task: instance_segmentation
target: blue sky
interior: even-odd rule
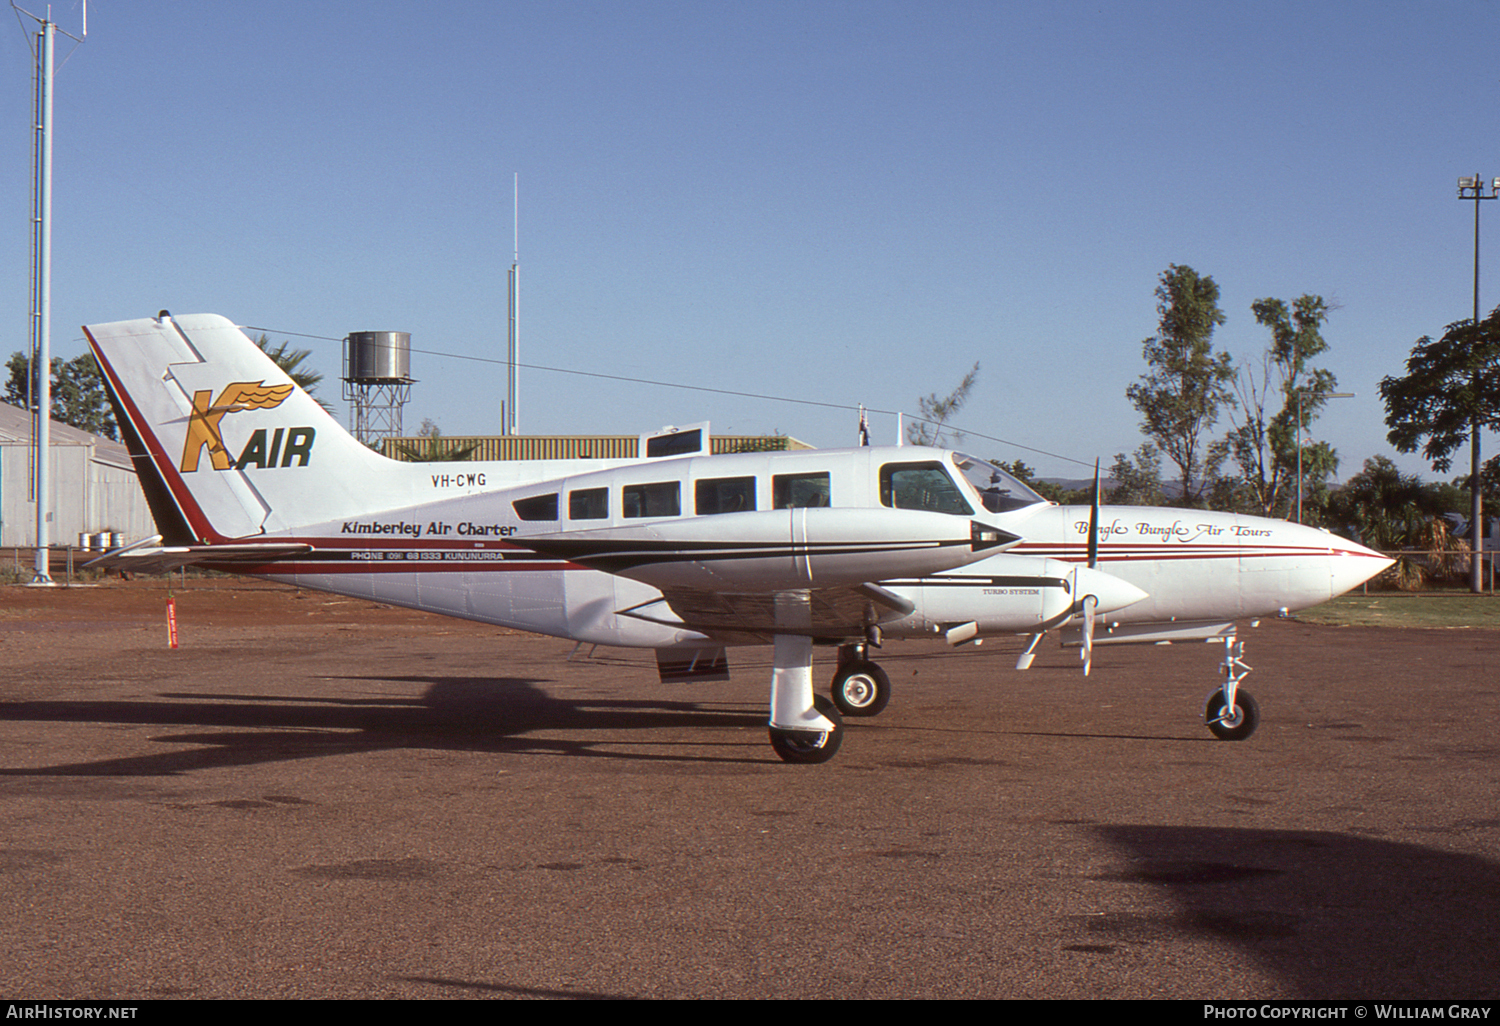
[[[1216,344],[1245,360],[1268,343],[1249,310],[1253,299],[1317,293],[1334,302],[1325,364],[1358,399],[1334,401],[1318,427],[1352,473],[1387,445],[1377,381],[1401,370],[1412,344],[1472,310],[1472,204],[1455,201],[1458,175],[1500,176],[1500,79],[1494,59],[1500,12],[1491,0],[1422,2],[731,2],[169,2],[94,0],[88,37],[57,74],[53,324],[55,355],[83,352],[80,324],[175,312],[216,312],[312,349],[326,399],[339,397],[340,345],[289,333],[340,337],[354,330],[411,331],[415,385],[406,426],[431,418],[449,435],[498,432],[504,367],[458,358],[503,356],[514,174],[521,176],[522,358],[529,363],[883,410],[915,410],[919,396],[949,391],[977,359],[982,371],[960,423],[971,431],[1091,463],[1143,441],[1124,390],[1144,371],[1140,342],[1156,332],[1154,287],[1170,263],[1214,276],[1228,317]],[[634,432],[709,418],[721,433],[783,431],[820,446],[853,444],[855,414],[837,409],[523,371],[519,424],[524,433]],[[26,348],[32,20],[16,16],[0,36],[3,88],[0,266],[0,349]],[[1484,205],[1482,306],[1500,304],[1500,203]],[[1065,461],[970,436],[967,448],[1064,477],[1085,473]],[[80,11],[66,0],[52,6],[58,25],[77,32]],[[895,417],[873,416],[877,442],[895,438]],[[1403,468],[1437,476],[1415,455]]]

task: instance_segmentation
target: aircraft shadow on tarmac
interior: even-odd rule
[[[1110,952],[1187,936],[1236,945],[1304,998],[1495,999],[1500,987],[1500,863],[1476,856],[1340,833],[1175,826],[1108,825],[1092,828],[1126,858],[1119,868],[1099,875],[1098,879],[1166,892],[1176,910],[1169,914],[1107,913],[1079,918],[1085,938],[1072,950]],[[1493,829],[1500,821],[1454,825],[1453,829]],[[1132,901],[1131,909],[1150,906]]]
[[[437,677],[353,677],[324,679],[400,681],[429,685],[420,697],[368,698],[163,692],[159,701],[43,701],[0,703],[0,722],[108,723],[217,728],[208,732],[159,734],[152,742],[198,747],[34,768],[0,767],[0,776],[150,776],[183,774],[203,769],[400,748],[545,754],[643,760],[765,763],[763,733],[728,743],[733,751],[722,755],[691,754],[682,750],[689,744],[700,750],[715,743],[703,737],[647,741],[613,735],[602,742],[598,732],[643,731],[666,728],[765,727],[765,711],[672,700],[560,699],[546,693],[536,680],[513,678]],[[567,732],[566,738],[532,737],[530,733]]]

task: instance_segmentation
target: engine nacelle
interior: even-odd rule
[[[855,585],[889,578],[933,574],[979,561],[1020,540],[1016,535],[966,517],[924,511],[862,508],[800,508],[664,520],[647,524],[511,537],[510,542],[554,557],[663,588],[687,588],[731,592],[770,592]]]

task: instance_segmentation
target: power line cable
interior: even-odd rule
[[[526,363],[518,363],[523,369],[691,391],[857,412],[860,406],[718,388],[710,386],[697,385]],[[865,407],[868,412],[902,417],[913,422],[924,423],[1041,455],[1086,467],[1092,467],[1091,463],[979,432],[959,429],[950,424],[936,422],[915,416],[904,411]],[[411,347],[408,351],[446,359],[463,360],[501,366],[508,365],[506,360]],[[244,325],[243,330],[270,334],[343,343],[344,338]]]

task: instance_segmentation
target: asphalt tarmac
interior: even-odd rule
[[[851,722],[838,758],[823,766],[782,765],[766,743],[769,649],[732,650],[730,684],[662,686],[649,651],[585,650],[568,661],[572,644],[310,593],[195,581],[176,592],[181,648],[166,648],[161,583],[92,590],[0,589],[0,994],[12,999],[307,998],[1495,998],[1500,995],[1500,812],[1497,808],[1496,632],[1332,628],[1268,621],[1245,635],[1263,725],[1249,742],[1217,742],[1200,723],[1223,649],[1205,644],[1100,649],[1086,681],[1074,653],[1045,644],[1031,672],[1014,672],[1019,639],[953,651],[938,643],[891,643],[881,654],[896,695],[879,719]],[[819,680],[831,676],[832,652],[820,653]]]

